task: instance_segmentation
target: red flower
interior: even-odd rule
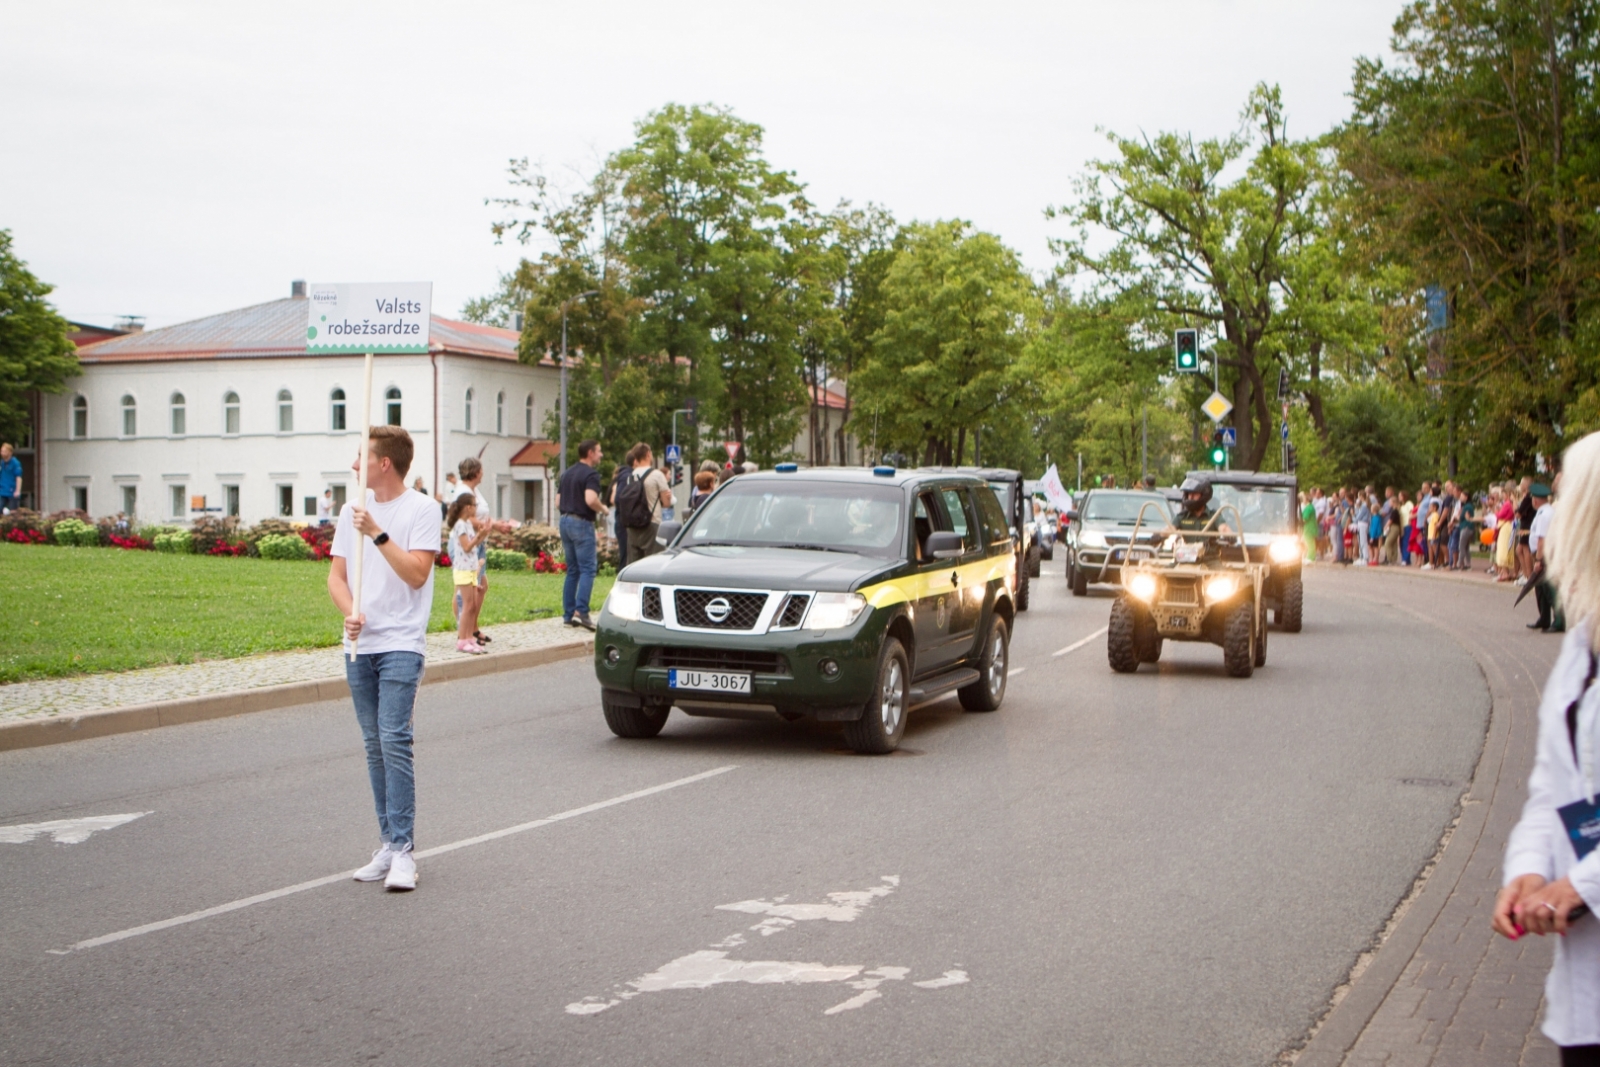
[[[109,536],[110,543],[116,547],[133,550],[151,550],[153,547],[149,541],[135,535],[124,536],[113,534]]]

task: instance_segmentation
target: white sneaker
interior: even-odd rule
[[[1430,563],[1424,563],[1420,569],[1426,571],[1434,569],[1433,565]]]
[[[383,879],[390,869],[395,855],[388,843],[384,843],[373,855],[372,860],[365,866],[357,870],[353,876],[354,880],[365,882],[371,882]]]
[[[418,872],[409,844],[400,851],[392,853],[392,862],[385,883],[387,890],[407,891],[415,890],[418,878]]]

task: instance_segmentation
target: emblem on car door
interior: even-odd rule
[[[720,624],[726,620],[731,613],[731,603],[724,597],[718,596],[707,602],[703,609],[706,618],[712,623]]]

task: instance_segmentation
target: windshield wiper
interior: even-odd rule
[[[833,546],[805,543],[789,543],[785,544],[773,544],[766,547],[790,549],[828,551],[849,554],[859,554],[853,550]]]

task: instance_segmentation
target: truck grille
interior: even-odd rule
[[[753,630],[766,603],[767,594],[763,593],[709,591],[680,589],[675,591],[675,606],[678,624],[686,627],[729,630]]]
[[[642,617],[647,620],[654,621],[662,621],[664,617],[660,589],[653,586],[645,586],[642,595]]]
[[[1195,583],[1188,581],[1177,582],[1168,580],[1164,585],[1162,603],[1178,605],[1195,605],[1199,602]]]
[[[708,670],[716,671],[733,670],[767,674],[788,675],[790,671],[787,659],[781,654],[748,650],[659,647],[650,650],[645,661],[650,667]]]
[[[778,614],[777,620],[773,624],[773,629],[793,629],[799,627],[803,619],[811,597],[803,594],[791,594],[786,599]]]

